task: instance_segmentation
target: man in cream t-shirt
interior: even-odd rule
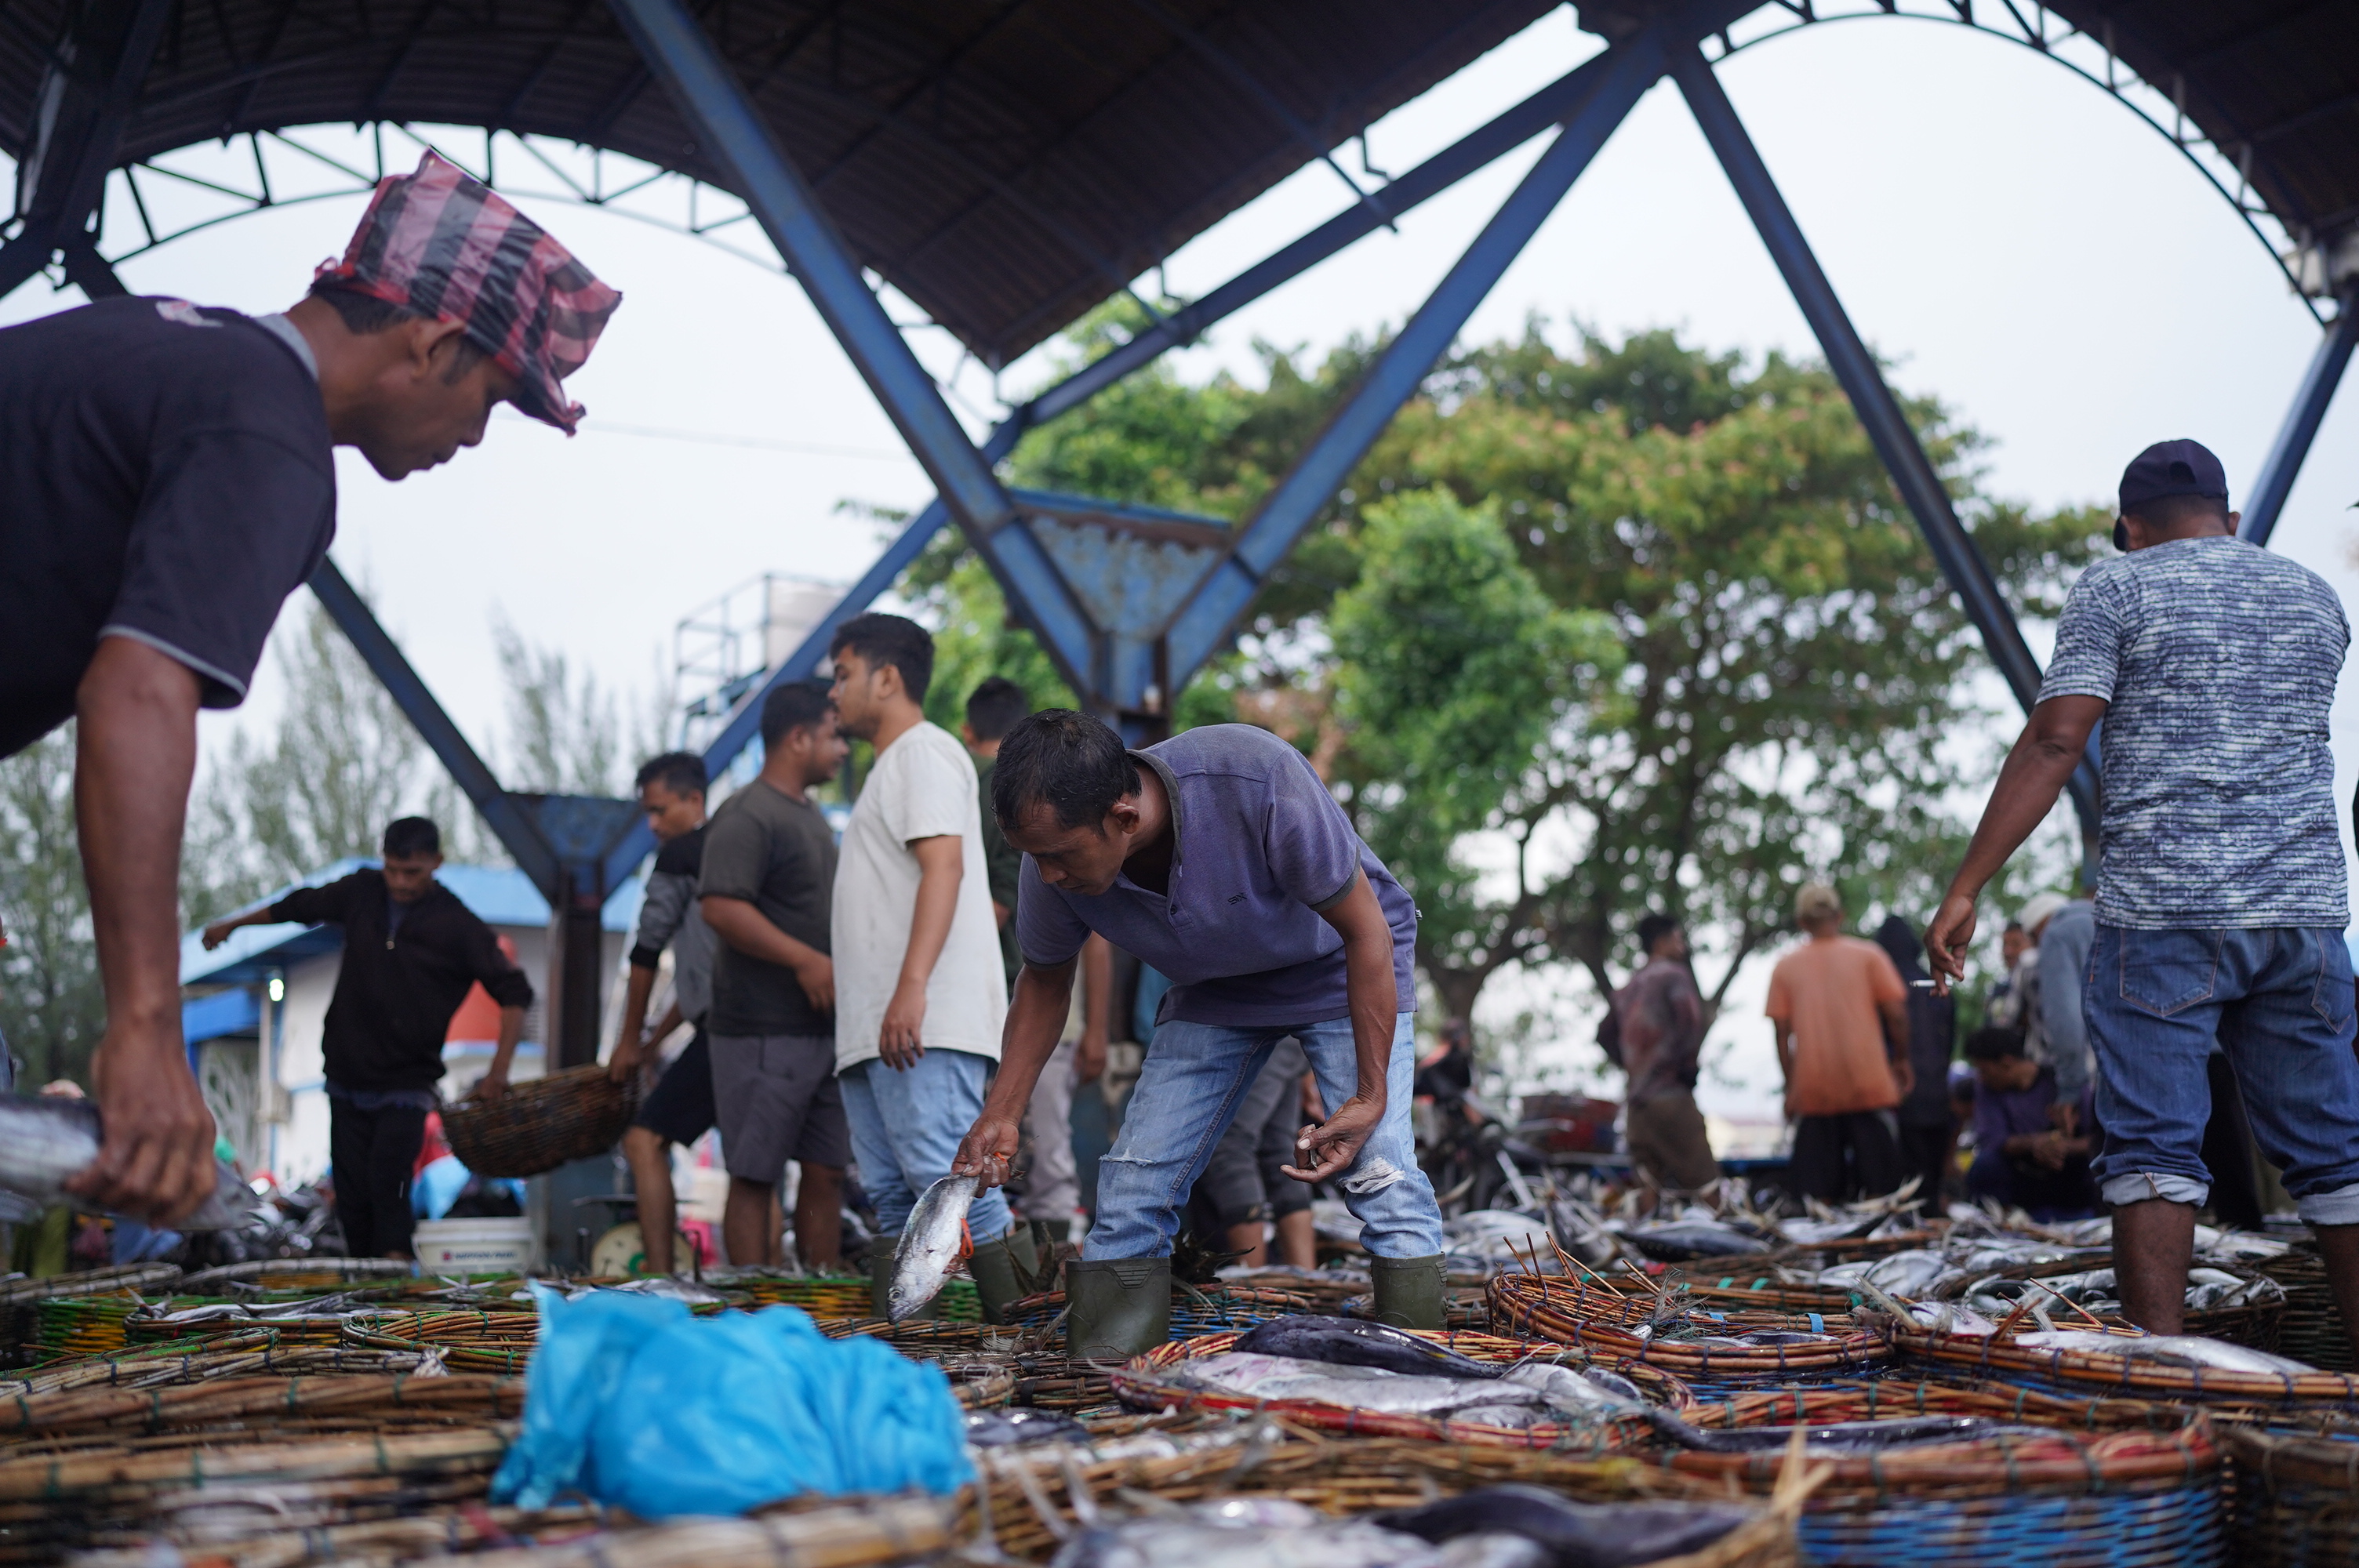
[[[876,749],[841,846],[832,907],[837,1070],[855,1160],[879,1223],[869,1268],[879,1315],[883,1315],[894,1248],[919,1196],[950,1172],[961,1139],[982,1108],[987,1076],[999,1056],[1007,991],[985,871],[975,769],[960,741],[922,716],[934,655],[929,634],[904,617],[870,612],[848,621],[833,637],[834,697],[841,730]],[[1005,1197],[993,1189],[977,1195],[967,1220],[976,1248],[969,1262],[989,1322],[1017,1295],[1035,1261],[1027,1232],[1016,1232]]]

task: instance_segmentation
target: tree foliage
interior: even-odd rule
[[[1980,644],[1832,376],[1819,365],[1708,352],[1661,330],[1559,348],[1536,322],[1519,338],[1462,352],[1436,372],[1320,516],[1254,606],[1245,651],[1200,677],[1180,700],[1216,685],[1224,708],[1287,733],[1325,770],[1364,832],[1410,883],[1422,909],[1421,965],[1451,1011],[1461,1011],[1508,964],[1573,964],[1606,988],[1637,917],[1662,908],[1716,936],[1715,1002],[1748,957],[1789,926],[1790,895],[1806,878],[1832,877],[1858,914],[1893,908],[1920,918],[1962,845],[1964,794],[1987,776],[1986,705]],[[1192,387],[1158,364],[1027,438],[1006,467],[1012,482],[1242,518],[1268,492],[1383,344],[1350,342],[1316,363],[1261,344],[1265,389],[1223,375]],[[2049,618],[2104,533],[2090,512],[2036,516],[1981,494],[1973,465],[1980,438],[1932,400],[1907,409],[2019,616]],[[995,589],[951,538],[911,574],[914,591],[971,613],[961,680],[1040,658],[1026,634],[1007,629]],[[1127,318],[1109,307],[1070,341],[1082,360],[1121,339]]]
[[[71,723],[0,763],[0,923],[9,941],[0,951],[0,1031],[36,1081],[81,1076],[103,1029],[103,1000],[76,835],[73,795],[74,727]]]

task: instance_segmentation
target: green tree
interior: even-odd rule
[[[1518,557],[1489,501],[1470,508],[1440,488],[1398,494],[1366,510],[1358,544],[1361,569],[1356,585],[1337,597],[1327,620],[1334,652],[1334,715],[1345,740],[1337,768],[1370,845],[1428,906],[1419,932],[1419,960],[1440,991],[1446,1011],[1464,1012],[1492,968],[1452,961],[1467,935],[1455,917],[1482,906],[1474,887],[1480,876],[1458,853],[1466,835],[1500,826],[1508,802],[1523,794],[1537,753],[1560,729],[1582,730],[1624,656],[1605,615],[1557,607]]]
[[[103,1031],[104,1010],[77,839],[72,786],[76,732],[71,723],[0,763],[0,922],[8,944],[0,949],[0,1032],[37,1080],[85,1076],[88,1057]]]
[[[1962,844],[1964,798],[1988,773],[1951,752],[2013,718],[1984,706],[1980,646],[1832,376],[1816,365],[1702,351],[1661,330],[1559,349],[1536,322],[1518,339],[1467,351],[1440,368],[1353,473],[1253,607],[1245,652],[1210,675],[1237,712],[1288,735],[1326,770],[1370,839],[1396,856],[1423,910],[1421,966],[1452,1011],[1507,964],[1571,964],[1605,989],[1631,925],[1650,908],[1666,908],[1717,938],[1716,1003],[1747,959],[1788,927],[1790,892],[1807,876],[1832,876],[1861,916],[1893,908],[1921,917]],[[1013,482],[1242,517],[1268,492],[1382,344],[1350,343],[1313,368],[1264,344],[1266,391],[1223,377],[1192,387],[1159,366],[1028,437],[1007,466]],[[1907,406],[2018,614],[2046,619],[2102,536],[2102,518],[2075,511],[2040,518],[1980,494],[1972,465],[1980,439],[1933,401]],[[1514,685],[1462,626],[1490,626],[1504,645],[1579,629],[1583,655],[1547,688]],[[1082,359],[1120,337],[1125,318],[1109,309],[1072,341]],[[1454,516],[1427,496],[1404,512],[1399,498],[1440,489],[1455,500]],[[1522,578],[1487,564],[1504,545]]]

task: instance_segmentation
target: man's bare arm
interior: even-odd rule
[[[642,1039],[646,1011],[658,974],[657,968],[635,964],[629,967],[625,1002],[614,1049],[609,1058],[608,1074],[612,1082],[624,1083],[638,1069],[643,1053]]]
[[[1305,1182],[1321,1181],[1347,1168],[1382,1119],[1387,1105],[1389,1067],[1399,1010],[1390,927],[1372,887],[1363,872],[1342,900],[1319,913],[1344,939],[1347,989],[1356,1054],[1356,1092],[1315,1129],[1306,1128],[1298,1143],[1297,1158],[1302,1164],[1280,1167],[1289,1177]]]
[[[908,848],[919,865],[920,880],[914,904],[910,934],[897,984],[880,1024],[879,1054],[890,1069],[907,1070],[923,1055],[922,1032],[928,984],[951,929],[963,873],[963,838],[956,835],[942,835],[910,841]]]
[[[1924,939],[1938,996],[1947,994],[1950,982],[1963,978],[1965,953],[1975,931],[1975,902],[1983,889],[2047,816],[2084,754],[2088,739],[2109,708],[2104,699],[2074,695],[2042,701],[2034,709],[2005,762],[1962,864]]]
[[[1069,1011],[1077,961],[1044,968],[1027,964],[1020,969],[1003,1033],[1001,1062],[984,1107],[961,1143],[951,1168],[955,1173],[979,1175],[986,1187],[1003,1183],[1018,1148],[1020,1121],[1042,1069],[1057,1047]]]
[[[500,1011],[499,1034],[492,1065],[473,1092],[477,1098],[496,1098],[507,1092],[512,1060],[521,1037],[527,1010],[520,1006],[505,1006]]]
[[[1083,990],[1083,1030],[1075,1050],[1074,1069],[1078,1083],[1094,1082],[1104,1071],[1111,1035],[1112,946],[1104,937],[1093,934],[1085,942],[1079,962]]]
[[[701,900],[701,914],[716,935],[736,952],[791,969],[813,1008],[832,1011],[834,1000],[832,957],[777,927],[748,900],[708,894]]]
[[[69,1184],[70,1191],[100,1205],[161,1225],[184,1216],[212,1192],[214,1125],[187,1063],[180,1023],[178,874],[187,802],[195,764],[199,680],[188,667],[145,643],[120,636],[103,638],[77,691],[76,814],[108,1016],[91,1066],[105,1137],[97,1162]]]

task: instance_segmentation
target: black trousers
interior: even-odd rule
[[[1901,1125],[1899,1131],[1904,1182],[1911,1175],[1920,1178],[1919,1195],[1923,1201],[1925,1214],[1938,1216],[1945,1207],[1944,1189],[1951,1173],[1949,1159],[1954,1130],[1948,1121],[1936,1125]]]
[[[349,1256],[363,1258],[411,1254],[413,1222],[410,1197],[413,1169],[421,1148],[427,1110],[401,1106],[364,1111],[344,1098],[331,1097],[331,1154],[337,1214]]]
[[[1892,1193],[1906,1180],[1896,1117],[1889,1111],[1802,1117],[1798,1120],[1789,1166],[1789,1179],[1795,1195],[1836,1203]]]

